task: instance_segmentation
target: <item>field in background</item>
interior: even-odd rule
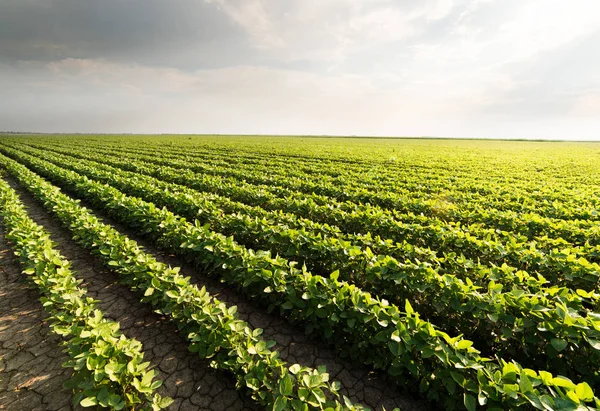
[[[6,170],[2,214],[5,221],[11,214],[11,190],[16,189],[21,198],[32,195],[86,252],[95,255],[142,299],[173,321],[194,352],[223,370],[259,405],[277,409],[361,406],[418,409],[424,400],[441,409],[520,409],[584,409],[599,406],[600,368],[600,143],[409,139],[227,136],[0,135],[0,167]],[[231,292],[254,303],[247,314],[236,314],[230,303],[223,309],[199,296],[194,281],[185,283],[166,267],[153,265],[152,255],[159,251],[176,256],[176,265],[190,265],[190,276],[217,278]],[[104,237],[102,222],[77,218],[87,211],[69,200],[75,198],[119,232],[148,241],[147,255],[126,249],[116,237]],[[302,345],[330,347],[332,358],[317,353],[291,355],[291,343],[276,330],[291,325],[308,339]],[[352,381],[353,366],[375,371],[373,386]],[[270,322],[252,321],[253,310],[286,319],[269,331]],[[161,395],[174,397],[177,407],[190,399],[180,392],[162,388]],[[105,380],[126,403],[127,383]],[[103,386],[79,398],[97,398]],[[250,330],[264,327],[265,339]],[[43,179],[62,189],[59,195]],[[169,380],[163,370],[155,377]]]

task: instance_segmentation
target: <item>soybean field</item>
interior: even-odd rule
[[[592,410],[600,407],[600,143],[418,139],[247,136],[0,135],[0,410],[122,409],[127,410],[511,410]]]

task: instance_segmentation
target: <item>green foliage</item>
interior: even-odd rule
[[[379,299],[346,282],[314,275],[280,257],[272,257],[269,253],[252,251],[198,223],[191,224],[169,212],[139,199],[126,196],[115,189],[65,170],[45,166],[37,169],[78,195],[87,199],[116,218],[155,238],[158,244],[188,258],[267,305],[279,308],[283,315],[306,324],[307,331],[320,334],[324,339],[336,344],[350,357],[386,370],[401,384],[418,380],[427,397],[451,409],[464,407],[472,409],[474,399],[490,408],[518,409],[527,406],[544,409],[549,406],[557,408],[579,407],[585,409],[585,403],[599,404],[597,398],[578,385],[563,377],[555,377],[547,371],[533,371],[516,363],[482,357],[469,340],[448,335],[423,319],[408,301],[402,311],[395,305]],[[30,185],[32,190],[52,208],[59,218],[72,226],[83,243],[96,224],[73,223],[79,213],[76,202],[63,197],[30,172],[7,159],[1,160],[16,177]],[[171,293],[158,282],[146,279],[144,290],[154,289],[145,297],[167,302],[166,312],[179,312],[187,301],[183,292]],[[266,394],[288,392],[286,373],[282,372],[280,380],[260,391],[260,378],[249,377],[245,386]],[[197,350],[202,355],[218,358],[221,354],[212,340],[206,341],[199,330]],[[312,387],[311,377],[295,379],[308,385],[297,391],[298,398],[313,404],[320,404],[320,393],[310,394],[305,390]],[[260,351],[261,346],[250,342],[236,357],[241,359]],[[112,257],[114,250],[107,249],[98,251],[120,267],[127,263]],[[565,304],[556,307],[556,312],[564,319],[573,317]],[[503,295],[501,287],[491,284],[488,290],[491,297]],[[486,316],[492,325],[501,321],[500,314],[494,312]],[[269,397],[277,407],[287,406],[289,400]],[[91,245],[112,243],[103,237],[92,241]],[[524,297],[524,292],[510,292],[517,299]]]
[[[142,301],[152,305],[155,310],[171,317],[190,344],[190,350],[203,358],[212,358],[212,366],[230,371],[237,377],[238,387],[245,387],[260,404],[281,409],[306,409],[361,410],[362,406],[338,401],[338,385],[329,381],[329,377],[324,368],[316,370],[292,365],[293,373],[289,373],[287,364],[279,358],[278,352],[270,350],[274,343],[262,339],[260,329],[252,330],[247,323],[238,319],[235,307],[228,307],[212,296],[204,288],[200,289],[190,283],[190,279],[179,274],[179,269],[166,266],[141,250],[135,242],[120,234],[113,228],[101,222],[75,201],[66,196],[57,188],[24,169],[7,164],[11,173],[65,224],[79,244],[97,254],[104,264],[117,272],[122,282],[141,293]],[[103,352],[74,348],[70,353],[74,359],[68,364],[78,370],[91,370],[110,381],[122,382],[120,375],[137,375],[127,382],[140,393],[148,394],[161,384],[152,382],[154,371],[146,371],[148,364],[136,357],[127,362],[105,360]],[[75,398],[84,406],[107,405],[120,409],[121,405],[116,396],[99,391],[85,392]],[[121,342],[122,338],[102,344],[102,350],[121,350],[127,353],[136,348]],[[156,396],[151,405],[158,410],[169,401]],[[103,336],[107,329],[84,333],[86,338]],[[126,401],[135,401],[126,391],[120,398]],[[75,379],[74,386],[85,386],[85,381]]]
[[[7,238],[12,242],[14,251],[18,257],[24,271],[39,290],[43,306],[48,314],[52,330],[65,338],[66,351],[70,358],[64,365],[73,369],[73,376],[65,385],[75,393],[72,403],[87,407],[96,406],[118,410],[157,410],[165,408],[173,401],[169,398],[162,398],[153,392],[162,382],[155,380],[156,371],[148,369],[149,363],[143,361],[142,345],[138,340],[126,338],[119,330],[119,323],[104,318],[102,313],[96,306],[96,301],[88,297],[84,288],[79,286],[81,281],[74,277],[69,267],[69,262],[63,258],[55,248],[46,231],[30,219],[16,194],[4,180],[0,180],[0,213],[7,230]]]
[[[268,184],[251,184],[247,182],[254,172],[245,171],[230,177],[231,167],[206,170],[206,165],[193,161],[179,160],[153,152],[151,156],[128,153],[128,159],[116,158],[114,150],[100,149],[101,154],[93,156],[86,151],[73,153],[73,149],[51,148],[56,151],[90,160],[96,160],[122,168],[195,188],[199,190],[221,194],[229,198],[274,211],[280,210],[305,216],[313,220],[338,226],[346,231],[367,232],[386,238],[402,238],[414,245],[427,246],[440,251],[459,252],[470,258],[491,263],[501,263],[508,261],[518,269],[534,268],[550,280],[563,279],[581,281],[583,288],[592,286],[597,282],[599,274],[598,263],[600,230],[593,220],[573,220],[565,221],[560,218],[546,217],[536,214],[533,206],[525,216],[522,210],[528,204],[520,197],[512,203],[505,198],[493,208],[488,207],[489,196],[483,197],[477,211],[472,210],[473,199],[469,196],[462,208],[443,206],[444,211],[455,210],[452,214],[439,219],[440,204],[450,204],[449,200],[436,196],[426,200],[419,198],[410,201],[406,194],[401,195],[385,190],[377,190],[378,185],[372,185],[370,189],[360,189],[356,195],[350,194],[348,188],[340,189],[339,182],[329,184],[319,183],[311,185],[304,179],[300,180],[303,187],[308,183],[311,187],[298,191],[285,185],[292,177],[288,171],[286,179],[274,184],[270,179]],[[590,218],[599,213],[593,209],[569,217]],[[560,203],[552,201],[552,211],[569,209],[560,204],[568,199],[563,196]],[[452,190],[450,196],[454,199],[464,191]],[[510,210],[496,211],[498,206],[508,206]],[[328,189],[328,194],[315,194],[324,188]],[[379,201],[371,196],[382,196],[387,199]],[[557,198],[551,191],[546,197]],[[571,210],[579,210],[582,206],[578,205]],[[520,213],[513,212],[513,208],[519,209]],[[584,261],[590,256],[593,261]],[[448,190],[446,185],[439,189]]]
[[[160,180],[96,163],[85,164],[62,157],[56,163],[139,197],[206,224],[214,231],[233,236],[237,241],[247,245],[266,244],[272,252],[299,260],[312,272],[327,273],[336,269],[341,278],[394,303],[401,304],[407,299],[414,301],[421,315],[437,323],[452,324],[450,329],[478,342],[477,347],[485,353],[522,358],[523,353],[537,360],[532,365],[563,373],[575,378],[595,376],[596,370],[588,363],[600,360],[600,352],[585,341],[598,341],[600,333],[594,326],[598,321],[586,308],[590,305],[597,305],[600,295],[582,290],[574,291],[565,287],[548,287],[544,278],[540,276],[535,277],[505,265],[498,267],[475,267],[464,280],[453,274],[444,274],[430,264],[440,260],[412,247],[402,247],[404,257],[402,262],[390,256],[373,254],[368,247],[362,249],[336,237],[322,236],[320,232],[290,229],[287,225],[273,224],[267,212],[259,208],[247,208],[246,213],[225,214],[220,206],[224,203],[226,209],[235,206],[230,202],[201,194],[184,186],[165,183]],[[558,356],[555,344],[549,345],[549,341],[557,338],[569,343],[576,350],[569,356]],[[37,163],[22,153],[19,157],[38,170],[55,169],[48,163]],[[571,313],[567,318],[563,313],[564,304],[568,307]],[[503,286],[512,283],[513,288],[502,293]],[[427,263],[419,261],[425,256],[429,258]],[[453,266],[460,266],[461,262],[457,261]],[[478,282],[470,281],[473,276]]]

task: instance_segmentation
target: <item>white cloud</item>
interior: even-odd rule
[[[424,0],[417,2],[382,0],[340,0],[324,1],[308,0],[293,2],[289,8],[277,6],[277,2],[266,0],[204,0],[218,7],[234,21],[247,31],[256,47],[272,50],[279,57],[288,59],[343,60],[347,52],[363,49],[377,43],[398,41],[410,38],[425,31],[428,24],[446,17],[456,5],[456,0]]]
[[[210,4],[214,4],[231,18],[234,22],[238,24],[251,35],[256,46],[266,48],[275,47],[281,45],[281,41],[275,32],[274,24],[267,10],[267,0],[204,0]]]
[[[588,90],[581,95],[576,97],[570,114],[577,117],[586,117],[592,119],[597,118],[600,111],[600,89],[595,90]]]
[[[35,45],[46,58],[33,59],[36,47],[29,49],[28,60],[0,66],[0,85],[5,97],[0,116],[2,128],[97,131],[166,132],[302,133],[327,134],[509,136],[556,137],[571,130],[581,135],[599,136],[600,84],[600,58],[586,60],[586,53],[595,54],[593,34],[600,28],[600,3],[590,0],[577,0],[567,3],[556,0],[425,0],[418,2],[395,0],[208,0],[196,3],[191,0],[168,21],[157,20],[149,8],[143,20],[154,21],[184,33],[170,38],[155,58],[149,59],[155,41],[139,23],[129,45],[143,45],[144,53],[131,46],[114,55],[101,54],[113,40],[102,43],[103,25],[93,26],[103,47],[93,48],[95,54],[77,54],[71,50],[85,50],[88,43],[66,41],[67,34],[86,28],[70,27],[60,37],[68,47],[50,36],[26,43]],[[204,15],[203,26],[192,30],[183,26],[198,20],[196,13]],[[126,26],[119,26],[119,37],[127,33]],[[2,45],[19,44],[7,39]]]
[[[419,131],[418,119],[424,116],[436,117],[439,123],[426,127],[431,131],[442,132],[441,124],[456,115],[456,110],[408,90],[397,89],[382,91],[373,79],[366,76],[332,76],[251,66],[199,71],[191,73],[168,69],[110,63],[105,61],[67,59],[37,67],[36,78],[51,86],[41,88],[33,84],[21,84],[21,97],[15,101],[10,109],[0,115],[5,125],[18,122],[36,100],[43,118],[53,117],[64,118],[73,115],[72,121],[52,131],[74,130],[94,131],[99,123],[83,124],[79,121],[78,102],[102,112],[107,111],[129,115],[127,131],[162,132],[195,132],[199,126],[206,132],[271,133],[366,134],[396,135]],[[49,104],[58,93],[67,104],[60,106]],[[103,130],[114,131],[109,124],[103,124]],[[49,103],[40,107],[40,101]]]
[[[556,48],[568,43],[580,37],[594,32],[600,25],[600,3],[594,2],[584,7],[574,7],[574,2],[566,2],[558,0],[539,0],[525,3],[521,10],[511,20],[501,24],[498,34],[490,40],[489,45],[496,53],[502,52],[507,60],[519,60],[547,50]]]
[[[540,53],[560,47],[584,36],[591,34],[600,28],[600,3],[580,0],[569,2],[558,0],[532,0],[524,2],[479,0],[470,3],[455,24],[454,33],[460,35],[459,40],[451,37],[449,48],[465,49],[481,63],[504,64],[529,59]]]

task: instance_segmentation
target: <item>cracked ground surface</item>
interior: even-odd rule
[[[9,250],[3,226],[0,230],[0,409],[10,411],[71,410],[71,392],[62,388],[62,384],[70,378],[71,371],[61,365],[68,357],[62,352],[61,337],[52,333],[45,320],[46,316],[39,299],[39,295],[34,285],[25,281],[25,277],[21,273],[16,256]]]
[[[126,287],[118,284],[116,274],[104,269],[98,260],[72,241],[70,234],[54,217],[49,215],[27,192],[20,188],[11,178],[7,181],[17,190],[31,217],[48,230],[61,253],[70,260],[77,275],[84,279],[84,284],[93,298],[100,300],[99,306],[108,317],[120,322],[121,328],[127,336],[137,338],[143,343],[146,359],[156,366],[164,383],[159,391],[160,395],[168,395],[176,400],[169,410],[207,409],[213,410],[257,408],[244,394],[236,391],[231,377],[208,367],[208,363],[187,351],[187,344],[178,333],[176,327],[168,323],[165,318],[151,312],[150,308],[140,303],[135,295]],[[211,294],[230,306],[237,305],[239,317],[255,328],[262,328],[264,338],[278,343],[275,347],[290,365],[294,363],[314,367],[325,364],[332,379],[340,381],[342,387],[341,392],[352,400],[376,409],[392,409],[399,407],[404,411],[431,410],[431,406],[415,399],[402,392],[383,376],[365,367],[340,359],[332,349],[305,335],[303,329],[291,325],[279,316],[268,313],[230,288],[214,279],[206,278],[194,268],[174,256],[159,251],[150,243],[142,239],[130,230],[98,213],[100,218],[137,242],[158,259],[172,266],[180,266],[182,274],[190,276],[195,284],[206,287]]]

